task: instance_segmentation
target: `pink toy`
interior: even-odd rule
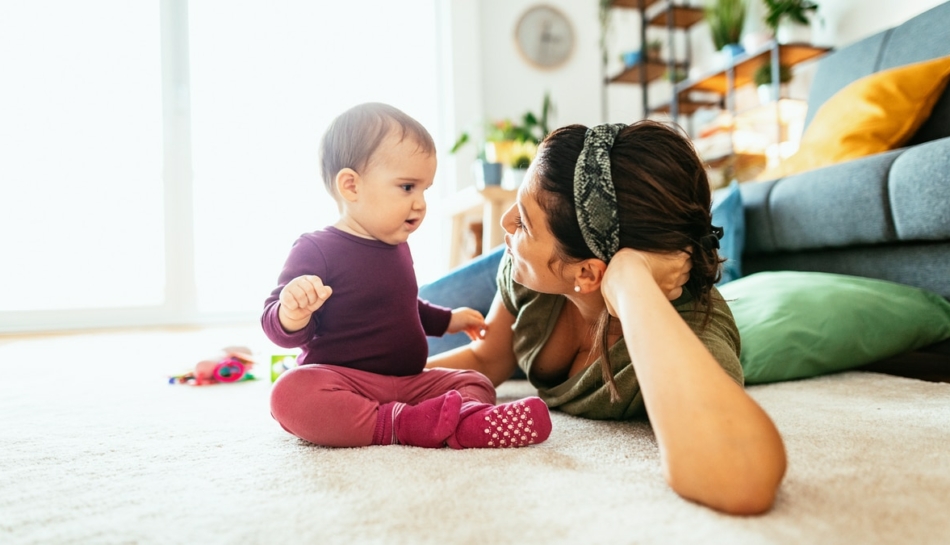
[[[220,383],[226,383],[256,379],[250,372],[254,364],[250,349],[244,347],[235,346],[224,348],[219,358],[199,361],[196,365],[194,371],[175,376],[169,377],[169,384],[185,384],[199,386]]]

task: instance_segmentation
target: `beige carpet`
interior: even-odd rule
[[[667,488],[660,474],[655,441],[647,424],[591,422],[556,414],[551,440],[534,448],[500,451],[425,450],[398,446],[335,450],[313,447],[286,434],[270,419],[267,407],[269,382],[259,381],[199,388],[167,385],[165,378],[224,346],[242,342],[265,356],[275,350],[254,327],[197,331],[118,333],[0,341],[0,543],[342,543],[471,543],[686,543],[707,544],[782,543],[950,543],[950,385],[858,372],[749,389],[776,421],[789,449],[789,470],[773,512],[757,518],[731,518],[682,500]],[[532,393],[526,383],[508,383],[499,392],[505,399]]]

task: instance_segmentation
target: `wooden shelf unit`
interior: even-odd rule
[[[665,76],[669,68],[669,64],[661,61],[646,61],[646,77],[645,81],[641,80],[641,63],[632,66],[627,68],[612,78],[607,81],[610,83],[630,83],[634,84],[649,83]],[[685,70],[687,65],[684,63],[676,63],[675,67],[681,70]]]
[[[773,48],[778,48],[779,64],[790,67],[820,57],[828,52],[831,48],[814,46],[809,44],[779,44],[771,42],[758,50],[742,54],[733,59],[730,65],[695,79],[684,80],[677,85],[677,91],[680,95],[696,91],[705,91],[725,95],[731,93],[737,88],[750,84],[754,81],[754,74],[761,66],[770,62]],[[733,83],[730,89],[728,80],[730,69],[733,73]]]
[[[640,18],[639,30],[641,53],[640,60],[636,63],[626,67],[611,77],[606,77],[605,84],[621,83],[639,85],[641,89],[643,117],[647,117],[651,113],[649,95],[649,88],[651,83],[673,74],[688,73],[691,62],[688,29],[694,25],[704,20],[704,9],[683,3],[687,0],[619,0],[613,0],[610,8],[626,8],[638,10]],[[666,31],[667,56],[666,60],[647,57],[647,36],[646,31],[648,27]],[[683,31],[685,38],[685,45],[683,53],[677,56],[675,35],[676,31]],[[648,10],[655,5],[661,9]],[[675,117],[679,114],[675,111],[671,113]]]
[[[685,30],[704,20],[704,12],[702,8],[680,5],[674,5],[671,10],[673,14],[673,27],[679,29]],[[648,26],[667,28],[669,19],[667,10],[663,10],[651,18],[648,22]]]
[[[649,7],[657,2],[663,0],[612,0],[612,7],[639,8],[641,7],[641,1],[643,5],[643,9],[649,8]]]

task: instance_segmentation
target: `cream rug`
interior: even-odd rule
[[[790,467],[773,512],[753,519],[725,516],[683,500],[670,491],[660,475],[655,439],[646,423],[602,423],[555,414],[553,436],[543,445],[517,450],[428,450],[397,446],[334,450],[311,446],[286,434],[268,415],[268,380],[198,388],[167,384],[166,376],[183,370],[228,344],[245,344],[264,357],[277,350],[252,326],[243,328],[98,334],[0,341],[0,543],[308,543],[569,544],[680,543],[685,544],[950,543],[950,386],[870,373],[847,373],[823,378],[750,388],[750,392],[774,418],[786,441]],[[499,389],[502,399],[532,394],[525,382],[511,382]]]

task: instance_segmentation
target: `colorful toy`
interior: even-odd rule
[[[286,355],[282,354],[280,355],[271,355],[271,361],[270,378],[272,383],[276,381],[279,376],[284,372],[292,368],[297,367],[297,360],[295,355]]]
[[[185,384],[199,386],[221,383],[226,383],[257,379],[250,372],[255,362],[251,354],[251,349],[239,346],[225,347],[218,358],[199,361],[193,371],[169,377],[168,384]]]

